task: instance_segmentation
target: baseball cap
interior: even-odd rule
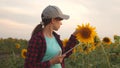
[[[43,10],[42,15],[42,19],[47,18],[54,18],[59,17],[63,19],[69,19],[69,15],[63,14],[61,10],[56,6],[48,5],[50,6],[48,6]]]

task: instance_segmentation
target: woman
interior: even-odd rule
[[[61,20],[62,21],[63,19],[67,19],[70,17],[67,15],[63,14],[59,8],[58,7],[49,5],[49,6],[46,7],[43,11],[41,15],[42,21],[34,30],[32,34],[31,39],[29,41],[29,45],[27,51],[28,49],[27,54],[27,56],[25,60],[24,68],[62,68],[66,67],[64,65],[64,58],[70,57],[69,56],[72,52],[72,51],[66,54],[63,54],[67,51],[73,47],[77,44],[77,41],[75,36],[77,32],[76,30],[71,36],[68,43],[67,43],[66,47],[63,47],[62,45],[62,41],[60,40],[60,36],[55,32],[53,31],[57,31],[60,27],[62,24]]]

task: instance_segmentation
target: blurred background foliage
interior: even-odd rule
[[[92,44],[88,44],[89,46],[90,47],[84,45],[87,45],[83,43],[84,44],[79,44],[80,46],[74,49],[73,52],[73,53],[69,58],[65,59],[65,64],[66,68],[119,68],[120,66],[120,36],[115,35],[113,41],[109,40],[112,42],[109,45],[104,43],[103,40],[100,40],[99,37],[97,37],[93,40],[97,43]],[[22,50],[22,49],[26,49],[28,45],[28,40],[22,39],[7,38],[7,39],[0,38],[0,68],[23,68],[24,60],[25,59],[21,56]]]

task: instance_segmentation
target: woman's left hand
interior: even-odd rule
[[[72,35],[76,36],[80,31],[79,31],[76,29],[73,33]]]

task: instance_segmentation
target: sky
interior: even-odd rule
[[[71,37],[70,36],[75,30],[78,24],[79,25],[89,23],[90,23],[91,26],[96,27],[96,31],[99,37],[101,38],[106,37],[110,37],[112,40],[114,35],[120,35],[120,0],[0,0],[0,38],[9,38],[9,37],[21,39],[25,39],[29,40],[31,36],[31,34],[34,28],[40,23],[41,19],[41,14],[45,7],[46,7],[49,5],[54,5],[60,8],[63,13],[69,15],[70,17],[70,19],[62,21],[62,25],[60,29],[57,31],[56,32],[61,35],[61,39],[67,38]]]

